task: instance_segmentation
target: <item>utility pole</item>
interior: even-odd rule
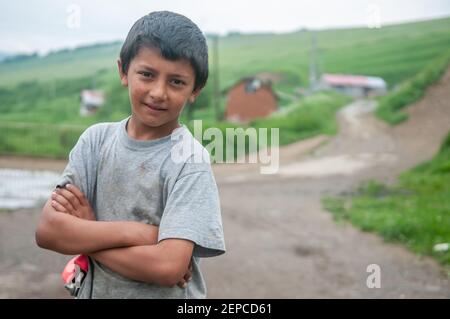
[[[90,89],[95,90],[96,88],[96,75],[95,73],[92,77],[92,82],[91,84],[92,88]]]
[[[221,121],[220,114],[220,94],[219,71],[219,54],[218,49],[219,35],[217,34],[212,37],[213,43],[213,68],[214,72],[213,87],[213,101],[215,117],[217,121]]]
[[[317,55],[317,36],[316,31],[311,31],[311,46],[310,59],[309,78],[310,86],[310,90],[313,91],[316,89],[318,80],[318,76]]]
[[[49,93],[50,99],[54,99],[56,96],[55,80],[54,79],[49,81]]]

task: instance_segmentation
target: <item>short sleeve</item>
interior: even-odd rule
[[[193,255],[197,257],[211,257],[223,254],[225,251],[225,247],[220,209],[220,204],[217,186],[211,170],[206,171],[194,172],[183,175],[177,179],[173,188],[168,197],[163,213],[159,228],[159,241],[170,238],[186,239],[195,243]]]
[[[68,183],[74,184],[76,186],[80,189],[92,205],[94,195],[96,180],[96,163],[95,154],[96,152],[93,148],[89,136],[89,129],[82,134],[74,147],[69,154],[69,161],[63,172],[61,177],[57,185],[64,185]]]

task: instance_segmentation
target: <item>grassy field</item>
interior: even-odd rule
[[[32,156],[54,158],[67,158],[70,151],[73,147],[81,134],[85,130],[85,126],[66,125],[19,123],[0,123],[0,127],[2,134],[0,134],[0,154],[7,155],[17,155]]]
[[[331,92],[321,92],[305,98],[301,102],[294,104],[286,111],[268,118],[256,120],[249,125],[256,128],[280,128],[280,145],[284,145],[292,143],[299,140],[311,137],[315,135],[322,134],[333,135],[337,133],[337,122],[335,118],[336,111],[343,106],[349,103],[352,99],[347,96]]]
[[[22,153],[28,143],[21,142],[19,136],[34,135],[39,136],[40,132],[33,133],[38,124],[48,124],[49,130],[55,130],[54,136],[60,136],[60,126],[75,125],[79,127],[86,127],[97,122],[116,121],[128,116],[130,109],[127,90],[120,86],[115,64],[121,43],[113,43],[57,52],[45,57],[35,58],[20,62],[0,63],[0,128],[3,136],[0,145],[0,153]],[[280,127],[280,137],[283,144],[320,133],[334,132],[334,111],[343,104],[344,98],[334,95],[335,103],[331,103],[322,95],[312,98],[325,104],[313,102],[314,107],[297,108],[298,105],[309,105],[309,99],[292,100],[283,97],[295,95],[298,88],[308,86],[308,70],[311,36],[310,30],[284,34],[270,34],[236,35],[220,38],[220,81],[222,90],[229,87],[242,77],[261,72],[279,73],[283,79],[273,86],[280,95],[280,110],[297,110],[287,118],[280,114],[251,124],[257,127]],[[439,56],[450,47],[450,18],[435,20],[383,27],[379,29],[362,28],[318,31],[317,36],[320,55],[319,61],[323,71],[372,75],[384,77],[392,89],[416,74],[431,60]],[[79,116],[80,90],[92,88],[105,90],[107,102],[94,117],[86,118]],[[214,112],[211,106],[211,86],[208,85],[194,114],[194,118],[205,120],[212,125],[223,127],[232,124],[214,122]],[[41,155],[60,155],[65,146],[61,147],[52,146]],[[222,114],[227,96],[223,95],[221,103]],[[187,123],[188,116],[184,112],[181,121]],[[27,123],[32,123],[26,132],[22,132]],[[39,148],[36,140],[31,139],[35,148]],[[39,155],[37,150],[31,154]],[[19,123],[16,130],[14,123]]]
[[[347,104],[352,100],[348,97],[334,92],[324,92],[312,95],[294,104],[288,110],[279,113],[267,118],[253,121],[246,125],[240,125],[223,122],[219,123],[212,121],[204,121],[203,126],[203,131],[211,126],[221,130],[224,138],[222,142],[223,148],[223,154],[232,150],[234,155],[238,154],[238,138],[228,139],[225,136],[227,128],[241,128],[246,131],[249,128],[267,128],[268,147],[272,146],[271,141],[271,128],[279,128],[279,145],[281,146],[319,134],[325,134],[332,135],[337,132],[337,123],[335,119],[335,114],[337,110]],[[248,139],[246,144],[242,146],[241,152],[249,152],[249,143],[252,135],[247,134],[245,138]],[[257,146],[256,150],[260,149],[259,141],[253,141]],[[192,124],[190,123],[187,127],[193,132]],[[204,146],[208,145],[211,141],[203,141]]]
[[[71,50],[59,51],[44,57],[31,59],[25,61],[6,63],[0,63],[0,87],[10,87],[22,82],[27,82],[35,80],[43,82],[49,82],[90,76],[101,70],[110,70],[115,67],[117,58],[122,43],[113,43],[109,44],[97,45]]]
[[[295,104],[287,111],[267,119],[255,121],[246,125],[240,125],[224,122],[216,122],[212,119],[203,121],[202,132],[211,127],[219,128],[223,135],[223,154],[226,154],[226,150],[230,150],[230,145],[234,145],[233,152],[237,155],[237,138],[233,141],[226,138],[226,129],[240,127],[245,130],[250,127],[265,127],[270,133],[270,128],[280,128],[280,144],[283,145],[318,134],[336,134],[337,126],[334,115],[336,110],[350,102],[350,98],[334,92],[324,92],[313,95]],[[50,124],[38,123],[0,122],[0,129],[2,133],[0,137],[0,154],[9,154],[63,158],[67,156],[80,135],[88,125],[94,123],[96,119],[88,118],[85,123],[73,124]],[[128,115],[119,111],[111,116],[118,120],[125,118]],[[192,122],[188,122],[184,117],[180,120],[193,132]],[[205,146],[213,141],[207,140],[202,141]],[[245,146],[248,152],[248,142]],[[208,119],[212,115],[205,115]],[[56,119],[58,114],[53,115]],[[41,120],[46,121],[42,116]],[[63,112],[59,116],[64,116]]]
[[[317,31],[317,35],[320,60],[323,70],[327,72],[336,72],[353,73],[382,76],[392,86],[415,74],[431,59],[437,56],[449,47],[450,37],[450,18],[382,27],[378,29],[359,28]],[[221,86],[225,88],[231,85],[240,77],[259,72],[281,72],[286,75],[287,82],[297,82],[293,85],[307,84],[311,35],[310,31],[300,31],[295,33],[240,35],[221,37],[219,46],[220,62]],[[33,59],[20,63],[0,64],[0,86],[12,86],[24,81],[37,80],[45,82],[51,80],[90,76],[102,69],[114,70],[120,47],[120,42],[109,45],[99,45],[82,49],[58,53],[43,58]]]
[[[15,120],[22,121],[37,118],[31,121],[43,122],[38,113],[43,109],[53,111],[61,104],[73,109],[78,107],[78,89],[93,87],[116,93],[118,84],[118,78],[116,70],[116,61],[121,43],[113,43],[59,52],[40,58],[36,58],[20,62],[0,63],[0,120]],[[384,77],[392,88],[415,75],[428,63],[450,48],[450,18],[441,19],[391,26],[385,26],[380,29],[361,28],[317,31],[319,62],[323,71],[362,74]],[[274,86],[279,91],[291,94],[300,86],[308,86],[308,71],[311,35],[308,30],[284,34],[271,34],[237,35],[220,38],[220,81],[222,89],[229,87],[242,77],[261,72],[272,72],[282,74],[283,80]],[[20,96],[34,93],[36,81],[41,88],[40,102],[48,105],[34,108],[37,103],[29,99],[25,100]],[[114,105],[118,101],[113,96],[107,107],[115,110],[103,112],[112,114],[125,107]],[[77,122],[83,121],[75,111],[69,119],[58,117],[58,122],[67,120]],[[60,88],[72,86],[75,98],[69,98],[64,90]],[[34,105],[23,107],[23,101]],[[5,99],[5,95],[16,97]],[[80,85],[73,85],[78,79]],[[290,104],[282,101],[282,106]],[[48,119],[47,123],[56,123]],[[110,120],[107,116],[102,120]]]
[[[450,243],[450,133],[442,146],[440,151],[431,161],[424,163],[409,171],[402,174],[397,185],[390,187],[373,181],[364,185],[359,189],[358,194],[352,197],[328,198],[323,201],[326,208],[332,212],[337,220],[348,220],[366,231],[375,231],[388,241],[401,242],[417,253],[423,255],[429,255],[434,257],[446,266],[450,266],[450,250],[444,251],[436,251],[432,248],[437,244],[444,243]]]

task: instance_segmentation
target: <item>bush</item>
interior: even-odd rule
[[[85,127],[55,125],[33,124],[22,124],[0,123],[0,129],[2,133],[0,136],[0,154],[5,155],[21,155],[47,157],[63,158],[67,157],[70,151],[73,147],[81,134],[85,129]]]
[[[226,138],[226,132],[227,128],[237,129],[238,128],[245,130],[252,128],[258,129],[267,128],[268,139],[267,146],[270,147],[271,137],[271,128],[279,128],[280,145],[284,145],[306,138],[319,134],[334,134],[337,130],[337,126],[335,116],[337,110],[349,102],[352,98],[333,92],[327,92],[325,93],[319,93],[308,97],[292,106],[289,111],[281,113],[276,113],[270,117],[253,121],[246,125],[242,125],[226,122],[202,121],[202,137],[204,131],[209,128],[216,128],[220,130],[223,138],[222,143],[224,157],[227,152],[234,151],[234,159],[236,158],[237,152],[237,137],[232,140]],[[249,150],[249,137],[247,135],[244,144],[246,154]],[[189,122],[187,126],[193,134],[194,133],[193,122]],[[202,141],[205,146],[213,141]],[[260,146],[258,142],[257,151]]]
[[[266,127],[267,128],[280,128],[280,145],[284,145],[319,134],[326,134],[331,135],[336,133],[337,129],[337,123],[335,117],[337,110],[351,101],[351,98],[334,92],[327,92],[325,93],[318,93],[308,97],[298,103],[283,113],[267,118],[256,120],[251,123],[251,126],[258,128]]]

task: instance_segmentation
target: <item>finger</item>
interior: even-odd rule
[[[89,203],[84,195],[75,185],[71,184],[67,184],[66,186],[67,190],[68,190],[74,194],[78,199],[80,203],[84,206],[90,205],[89,204]]]
[[[68,212],[65,207],[60,204],[54,200],[52,200],[51,203],[51,205],[56,211],[64,213],[68,213]]]
[[[59,194],[60,193],[53,192],[51,198],[52,196],[52,200],[56,201],[58,203],[62,206],[69,212],[75,211],[74,210],[74,208],[70,202],[64,197]]]
[[[192,275],[190,274],[186,274],[183,279],[187,282],[191,281],[192,277]]]
[[[68,201],[71,203],[74,209],[78,209],[81,205],[81,204],[77,196],[70,191],[66,189],[60,189],[57,193],[62,196]]]
[[[189,271],[184,275],[183,279],[187,282],[189,282],[192,278],[192,273],[193,272]]]
[[[187,287],[187,283],[183,278],[177,285],[181,288],[185,288]]]

